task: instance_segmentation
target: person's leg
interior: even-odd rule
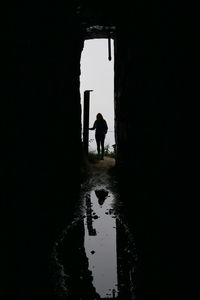
[[[101,139],[100,144],[101,142],[101,159],[105,158],[104,157],[104,144],[105,136],[102,136]]]
[[[98,136],[95,136],[97,146],[97,150],[99,156],[100,154],[100,140]]]

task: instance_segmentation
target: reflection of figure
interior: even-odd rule
[[[92,128],[88,128],[91,130],[94,130],[95,128],[95,137],[97,146],[97,150],[99,157],[100,155],[100,146],[101,148],[101,159],[103,159],[104,155],[104,146],[105,136],[107,132],[108,128],[107,124],[103,117],[101,113],[98,113],[96,117],[96,119]]]
[[[105,200],[108,195],[108,191],[107,191],[103,189],[99,190],[95,190],[95,193],[98,199],[98,202],[100,206],[102,206]]]
[[[86,202],[87,210],[86,208],[87,216],[87,225],[89,236],[94,236],[96,235],[96,231],[93,227],[92,212],[91,203],[91,199],[89,195],[87,195],[86,198]]]

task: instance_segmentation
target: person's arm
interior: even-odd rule
[[[90,130],[94,130],[96,127],[96,120],[93,125],[94,126],[88,129]]]
[[[105,123],[105,134],[107,134],[108,128],[106,120]]]

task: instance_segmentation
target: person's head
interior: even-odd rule
[[[98,113],[96,117],[97,120],[102,120],[103,118],[102,114],[100,113]]]

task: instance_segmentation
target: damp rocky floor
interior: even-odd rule
[[[122,205],[120,198],[115,189],[116,183],[108,171],[114,166],[114,159],[106,158],[92,166],[90,178],[81,186],[80,206],[77,210],[73,222],[63,232],[55,244],[53,255],[55,276],[54,277],[55,292],[57,299],[70,300],[74,300],[117,299],[123,299],[130,300],[134,299],[134,280],[135,268],[137,257],[134,239],[130,233],[128,227],[120,213],[120,208]]]

